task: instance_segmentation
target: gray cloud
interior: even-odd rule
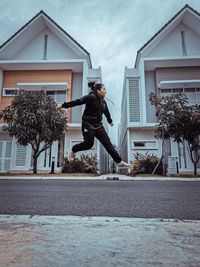
[[[1,30],[0,43],[5,41],[37,13],[42,9],[54,20],[86,49],[90,52],[93,66],[94,68],[102,66],[103,80],[107,89],[107,95],[115,104],[114,108],[108,101],[109,108],[116,126],[109,128],[109,134],[113,142],[117,145],[117,127],[120,117],[122,90],[124,71],[125,66],[133,67],[137,51],[151,37],[187,3],[200,12],[200,0],[180,0],[176,1],[172,0],[165,1],[161,0],[87,0],[47,0],[43,1],[27,0],[0,0],[0,7],[1,12],[0,23]]]

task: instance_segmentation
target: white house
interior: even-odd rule
[[[161,141],[154,138],[157,121],[155,114],[155,108],[151,104],[149,100],[149,96],[151,92],[161,95],[165,95],[172,94],[176,92],[184,92],[188,97],[191,104],[200,103],[200,14],[188,5],[186,5],[173,17],[147,42],[138,50],[134,68],[125,68],[122,99],[121,106],[121,118],[118,136],[120,150],[124,160],[130,161],[134,160],[134,153],[138,152],[144,154],[147,152],[153,153],[159,157],[161,156]],[[189,157],[186,144],[178,144],[170,140],[165,142],[164,151],[166,156],[173,156],[177,157],[180,171],[193,171],[193,165]],[[198,168],[200,168],[199,162]]]
[[[0,110],[10,104],[14,93],[21,88],[24,90],[45,90],[47,94],[53,97],[57,103],[61,103],[82,97],[88,93],[88,81],[95,80],[102,82],[101,68],[93,69],[91,61],[90,54],[51,18],[44,12],[44,11],[40,11],[20,29],[4,43],[0,47]],[[60,170],[63,158],[67,156],[67,152],[70,146],[83,140],[81,132],[81,118],[84,106],[79,106],[67,110],[68,122],[68,131],[64,134],[62,139],[54,143],[51,148],[41,154],[38,161],[38,170],[49,171],[53,160],[55,160],[55,170]],[[27,171],[32,169],[32,153],[30,144],[25,147],[17,144],[15,138],[12,138],[6,133],[0,130],[0,172],[15,171]],[[101,173],[107,170],[108,159],[99,143],[95,142],[94,147],[85,153],[89,153],[96,154],[100,163]],[[0,127],[4,124],[1,120]]]

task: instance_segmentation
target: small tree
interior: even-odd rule
[[[194,174],[197,175],[197,165],[199,161],[200,157],[199,153],[200,147],[200,138],[199,140],[200,132],[200,105],[188,105],[188,100],[186,96],[182,94],[175,94],[168,96],[158,96],[154,94],[150,94],[150,101],[152,105],[155,105],[156,109],[156,115],[158,119],[159,124],[157,128],[155,137],[160,138],[172,138],[178,143],[182,143],[186,141],[188,145],[188,149],[191,160],[194,166]]]
[[[157,156],[148,152],[147,151],[144,155],[138,152],[134,154],[134,160],[132,163],[130,174],[130,175],[135,176],[136,174],[149,173],[149,174],[152,173],[155,168],[156,165],[158,165],[158,167],[156,171],[156,174],[162,174],[162,164],[159,160]]]
[[[98,161],[95,155],[86,155],[82,154],[80,158],[81,159],[75,158],[74,160],[70,161],[69,162],[68,158],[65,158],[62,170],[63,173],[97,173],[98,171]]]
[[[33,151],[33,174],[37,173],[37,160],[40,154],[51,146],[53,142],[60,139],[67,125],[66,115],[65,115],[64,111],[56,110],[56,106],[54,100],[46,95],[44,91],[27,92],[21,92],[13,98],[12,103],[0,112],[0,118],[4,120],[7,125],[3,126],[3,130],[8,131],[11,137],[15,136],[19,144],[25,146],[31,144]]]

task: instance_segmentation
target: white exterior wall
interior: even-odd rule
[[[82,97],[82,78],[83,74],[81,73],[73,73],[73,77],[72,94],[72,100],[74,100]],[[81,122],[82,112],[82,108],[81,106],[77,106],[72,108],[72,113],[71,122],[74,123],[79,123]]]
[[[121,112],[121,118],[119,126],[120,127],[118,137],[119,138],[118,143],[119,148],[122,159],[124,161],[130,162],[131,158],[130,151],[130,134],[128,126],[129,127],[133,127],[141,124],[142,122],[142,113],[143,115],[141,99],[142,97],[140,76],[138,75],[138,71],[134,69],[128,69],[126,66],[125,71],[125,75],[124,79],[122,99]],[[134,98],[134,94],[138,94],[136,98]]]
[[[50,59],[63,59],[61,60],[68,59],[76,59],[81,58],[73,52],[71,48],[66,46],[66,44],[56,37],[50,30],[47,29],[41,33],[34,38],[31,42],[27,44],[23,47],[23,44],[21,50],[11,59],[19,59],[23,60],[31,59],[29,60],[43,59],[44,47],[44,35],[46,34],[48,35],[47,46],[47,60]]]
[[[97,143],[97,144],[99,148],[99,158],[98,160],[100,164],[99,165],[100,172],[101,174],[104,173],[109,173],[110,171],[109,166],[110,168],[109,163],[109,157],[110,157],[108,153],[103,146],[98,140]]]
[[[151,104],[149,100],[149,95],[152,93],[156,93],[155,90],[155,72],[153,71],[145,71],[145,85],[146,91],[145,89],[146,97],[146,114],[147,123],[155,123],[157,122],[155,114],[156,110],[154,106],[152,105]]]
[[[181,23],[160,42],[154,47],[147,50],[149,51],[145,53],[144,52],[143,57],[176,57],[181,56],[183,55],[182,50],[181,31],[184,31],[185,38],[185,42],[187,54],[187,56],[195,55],[199,55],[200,53],[200,48],[199,44],[200,40],[200,37],[189,28],[185,25]]]
[[[160,158],[162,153],[161,146],[161,140],[159,140],[155,139],[154,135],[154,131],[152,130],[136,128],[132,129],[130,129],[130,141],[129,145],[130,151],[130,160],[133,161],[134,159],[134,154],[138,152],[144,155],[146,153],[154,154],[159,158]],[[133,146],[133,141],[148,141],[150,140],[156,140],[156,141],[158,144],[158,148],[156,149],[138,149],[140,148],[134,149]]]
[[[141,124],[147,123],[146,122],[146,98],[145,81],[145,76],[144,61],[142,58],[139,65],[140,78],[141,76],[140,81],[140,98],[141,114]]]
[[[127,162],[128,160],[128,148],[129,150],[128,143],[128,136],[127,132],[126,132],[123,139],[121,146],[121,151],[120,155],[122,158],[122,160]]]
[[[171,32],[159,43],[154,47],[153,46],[152,51],[150,47],[146,53],[145,51],[142,57],[174,57],[183,56],[182,50],[181,31],[184,31],[185,38],[185,42],[187,54],[187,56],[199,55],[200,53],[200,47],[199,45],[200,41],[200,37],[184,24],[180,24]]]
[[[187,53],[188,56],[197,56],[195,55],[199,56],[200,54],[200,36],[199,36],[196,34],[191,30],[187,30],[185,34],[186,43]]]
[[[128,110],[129,106],[128,103],[128,82],[126,79],[125,82],[124,86],[125,86],[122,96],[121,114],[120,128],[119,143],[121,144],[123,140],[126,130],[128,121]]]
[[[185,28],[183,27],[179,27],[179,26],[176,28],[165,37],[153,50],[154,51],[148,51],[148,55],[147,53],[146,57],[150,56],[148,57],[172,56],[182,56],[181,39],[181,35],[180,31]]]
[[[124,80],[122,97],[121,112],[121,117],[118,132],[118,144],[120,156],[121,156],[123,161],[129,161],[129,151],[128,147],[129,133],[127,128],[129,123],[130,123],[130,107],[131,109],[130,96],[131,92],[129,91],[133,89],[134,88],[129,88],[130,85],[129,80],[133,79],[135,79],[130,77],[133,75],[133,70],[126,67],[125,68],[125,75]],[[129,76],[129,78],[126,77]]]
[[[83,63],[83,72],[82,87],[82,96],[87,95],[88,93],[88,83],[87,79],[88,73],[88,66],[86,61],[84,62]],[[82,104],[82,115],[84,111],[84,106]]]

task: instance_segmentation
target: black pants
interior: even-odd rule
[[[94,137],[95,137],[100,141],[107,151],[111,156],[116,163],[118,163],[121,161],[121,157],[120,156],[112,144],[102,124],[102,123],[95,125],[91,124],[86,121],[82,121],[82,132],[84,139],[84,141],[80,143],[75,145],[72,147],[72,151],[75,153],[79,151],[88,150],[92,148],[94,144]]]

